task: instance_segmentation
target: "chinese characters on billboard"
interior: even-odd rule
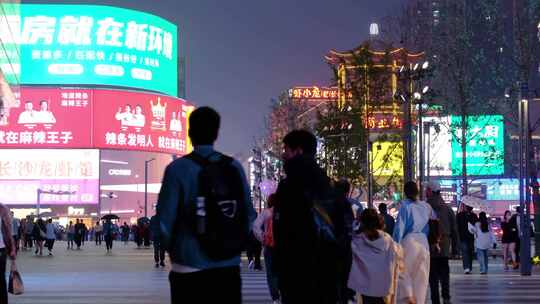
[[[314,86],[312,87],[296,87],[289,89],[288,93],[290,98],[298,102],[306,102],[309,104],[313,103],[317,108],[321,103],[330,102],[336,102],[340,97],[340,90],[336,87],[320,87]],[[374,109],[367,119],[364,120],[364,126],[372,130],[377,130],[400,129],[403,127],[403,120],[401,111],[396,110],[394,106],[390,108],[381,107],[376,110]],[[350,99],[354,98],[352,92],[347,92],[347,98]]]
[[[10,109],[9,116],[5,116],[0,119],[0,147],[10,148],[21,147],[25,148],[56,147],[91,147],[91,133],[88,129],[91,125],[91,98],[92,90],[79,89],[33,88],[21,89],[16,95],[18,106]]]
[[[37,200],[37,193],[38,189],[45,191],[62,191],[73,192],[68,195],[41,194],[41,201],[43,205],[78,204],[98,204],[99,172],[99,151],[90,149],[84,150],[69,149],[63,150],[41,150],[19,149],[0,149],[0,201],[7,204],[35,204]]]
[[[339,96],[339,91],[337,87],[320,87],[314,86],[312,87],[296,87],[289,89],[289,97],[293,99],[300,100],[307,100],[322,101],[337,100]],[[348,97],[352,97],[352,92],[351,95]]]
[[[504,125],[502,116],[498,115],[486,115],[484,116],[472,116],[468,117],[468,129],[466,133],[466,149],[467,171],[469,175],[495,175],[504,173]],[[461,146],[456,136],[452,136],[452,171],[454,175],[461,175],[463,154],[461,150]],[[460,134],[459,126],[461,119],[459,116],[451,116],[451,127],[455,134]]]
[[[397,113],[392,114],[380,113],[374,113],[368,117],[367,121],[365,121],[365,127],[371,130],[396,129],[401,129],[403,126],[403,120],[401,116]]]
[[[468,126],[466,145],[467,175],[499,175],[504,173],[504,124],[502,116],[498,115],[486,115],[482,116],[470,116],[468,122]],[[426,147],[429,146],[429,164],[431,176],[457,176],[461,175],[462,167],[462,154],[461,145],[459,140],[461,131],[459,127],[461,118],[458,116],[448,116],[446,117],[429,117],[424,119],[424,122],[429,122],[431,126],[425,130],[430,135],[425,137]]]
[[[133,87],[162,92],[171,95],[177,95],[177,26],[163,19],[143,12],[107,6],[86,5],[21,4],[19,14],[9,15],[2,19],[0,25],[10,24],[13,29],[14,35],[3,37],[6,31],[0,31],[0,40],[6,43],[15,43],[20,45],[20,67],[9,72],[20,74],[19,79],[22,84],[89,84]]]
[[[184,154],[186,150],[186,120],[189,106],[175,98],[134,92],[122,92],[107,90],[96,90],[93,95],[95,100],[94,107],[95,116],[94,133],[94,146],[103,148],[155,151],[167,152],[173,154]]]
[[[139,92],[93,89],[21,87],[17,96],[18,106],[11,108],[9,115],[0,120],[0,148],[99,148],[150,151],[182,155],[188,151],[186,142],[187,132],[187,117],[192,108],[184,100],[166,96]]]

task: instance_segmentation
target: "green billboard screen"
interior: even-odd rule
[[[484,115],[480,116],[468,116],[468,126],[466,134],[466,167],[468,175],[499,175],[504,173],[504,124],[502,115]],[[452,158],[451,163],[452,175],[457,176],[462,175],[462,161],[463,155],[461,147],[461,116],[451,116],[451,129],[453,134],[451,142],[452,150]]]
[[[139,88],[161,92],[171,95],[177,95],[177,26],[154,15],[126,9],[107,6],[87,5],[21,4],[20,10],[19,22],[16,42],[20,45],[20,67],[19,71],[21,84],[62,84],[66,85],[77,84],[106,85]]]

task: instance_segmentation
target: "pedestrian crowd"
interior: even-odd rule
[[[451,303],[449,260],[461,253],[465,275],[473,272],[472,262],[475,254],[480,265],[479,273],[488,274],[488,251],[496,242],[487,213],[473,214],[473,208],[462,203],[458,214],[442,199],[440,185],[432,180],[425,186],[422,193],[415,182],[406,182],[403,190],[405,198],[396,205],[378,204],[378,210],[365,208],[353,198],[350,184],[345,180],[331,180],[316,161],[317,138],[308,131],[294,130],[284,137],[283,167],[285,176],[279,183],[275,192],[268,197],[266,208],[257,215],[251,203],[245,174],[237,161],[215,150],[214,145],[219,133],[220,117],[216,111],[206,106],[194,111],[189,119],[189,135],[195,149],[191,154],[175,160],[166,168],[157,206],[157,214],[162,241],[169,253],[172,265],[170,279],[172,303],[210,303],[214,302],[241,303],[240,248],[233,239],[243,241],[247,250],[248,267],[257,271],[263,269],[260,257],[262,251],[269,290],[274,303],[348,303],[355,300],[364,303],[425,303],[429,294],[433,303]],[[505,264],[511,256],[510,266],[515,267],[518,259],[515,255],[517,232],[516,216],[507,215],[502,223]],[[208,285],[216,289],[213,293],[204,292]],[[426,201],[418,199],[425,195]]]
[[[426,303],[429,287],[432,304],[451,304],[449,259],[461,253],[465,275],[472,273],[475,251],[481,274],[488,274],[488,251],[496,242],[487,213],[475,215],[473,207],[462,204],[457,215],[442,198],[439,183],[429,182],[422,193],[415,182],[406,182],[403,189],[405,198],[397,205],[378,204],[378,209],[366,208],[353,198],[351,185],[346,179],[332,180],[316,162],[317,138],[306,130],[294,130],[284,137],[283,167],[285,176],[279,183],[275,192],[268,197],[267,206],[257,214],[253,207],[247,180],[240,162],[213,149],[220,129],[220,114],[208,107],[200,107],[189,116],[189,135],[194,147],[193,152],[170,163],[165,170],[155,216],[131,226],[124,222],[120,227],[109,218],[102,222],[97,222],[89,229],[81,219],[60,228],[50,220],[28,218],[21,220],[15,219],[4,206],[0,204],[0,274],[5,273],[7,257],[15,261],[17,250],[34,250],[35,255],[42,255],[44,246],[52,256],[55,239],[66,239],[68,250],[81,249],[85,241],[93,240],[98,247],[104,240],[107,253],[113,250],[113,241],[135,242],[138,248],[153,246],[155,267],[165,267],[165,251],[169,255],[171,266],[169,277],[172,303],[242,303],[240,267],[242,253],[246,250],[249,268],[258,271],[265,269],[270,294],[274,303],[347,303],[357,301],[365,304]],[[501,224],[505,267],[518,267],[519,218],[507,210]],[[0,280],[0,303],[7,303],[6,283],[3,275]],[[427,201],[418,199],[424,194]]]

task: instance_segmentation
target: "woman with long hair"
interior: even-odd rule
[[[488,251],[491,246],[495,243],[495,238],[490,228],[487,216],[485,212],[481,212],[479,215],[479,221],[475,223],[475,225],[468,224],[468,228],[470,232],[474,235],[475,239],[475,246],[477,254],[477,258],[480,265],[480,274],[487,274],[488,268]]]
[[[36,246],[35,253],[37,256],[39,252],[39,256],[43,255],[43,243],[46,238],[46,227],[44,222],[42,218],[39,218],[34,226],[32,234],[35,241]]]
[[[517,264],[516,254],[515,253],[516,243],[519,236],[518,235],[517,227],[510,221],[511,217],[511,211],[507,210],[506,209],[503,219],[501,223],[501,229],[503,233],[501,242],[503,251],[503,262],[505,271],[509,270],[508,269],[508,259],[510,256],[513,267]]]
[[[429,220],[435,217],[431,206],[425,202],[418,200],[419,191],[415,182],[410,181],[404,184],[404,191],[406,199],[402,201],[394,230],[393,237],[396,242],[402,245],[404,254],[405,271],[399,281],[397,303],[425,303],[427,294],[430,265],[430,246],[428,241],[429,225]]]

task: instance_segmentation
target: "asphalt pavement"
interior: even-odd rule
[[[66,250],[66,242],[56,242],[53,256],[36,256],[30,251],[20,252],[17,263],[25,284],[25,294],[17,296],[10,296],[10,303],[21,304],[139,304],[169,303],[168,266],[164,268],[154,268],[152,249],[137,249],[132,242],[125,246],[117,241],[111,254],[105,253],[105,246],[96,246],[91,242],[87,242],[83,250]],[[517,271],[504,272],[500,260],[490,259],[490,272],[487,276],[478,274],[478,265],[475,264],[474,274],[463,275],[459,261],[452,261],[451,291],[454,303],[540,303],[540,269],[535,269],[534,276],[522,277]],[[248,270],[245,261],[242,273],[244,303],[252,304],[271,303],[266,284],[265,272]]]

